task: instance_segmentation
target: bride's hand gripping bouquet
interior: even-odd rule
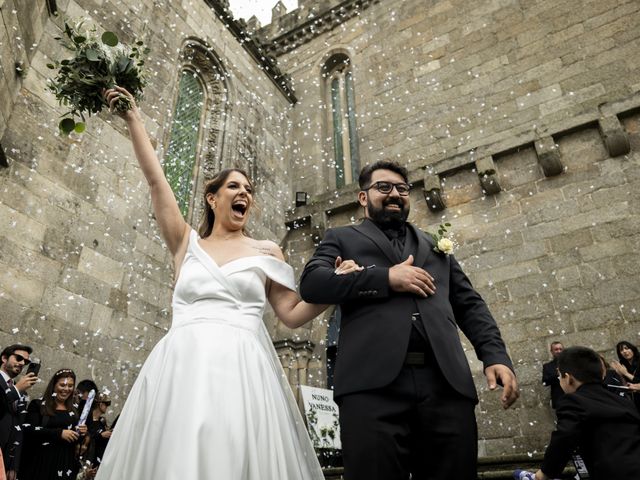
[[[46,65],[57,72],[55,78],[49,80],[47,89],[53,93],[60,104],[69,108],[59,123],[60,132],[67,134],[72,132],[81,133],[85,130],[86,115],[92,115],[101,112],[103,108],[112,108],[117,113],[127,112],[133,105],[130,98],[123,94],[110,106],[103,97],[105,90],[121,87],[127,90],[135,101],[141,100],[146,81],[144,70],[144,57],[150,51],[140,39],[131,46],[121,43],[115,33],[108,31],[99,36],[96,27],[83,19],[72,24],[65,20],[63,36],[56,38],[72,53],[72,57]]]

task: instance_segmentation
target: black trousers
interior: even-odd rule
[[[477,429],[473,401],[457,393],[448,383],[433,360],[422,366],[404,366],[396,379],[384,388],[345,395],[336,399],[340,409],[340,421],[345,480],[451,480],[477,480]]]

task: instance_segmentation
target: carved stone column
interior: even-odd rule
[[[313,342],[309,341],[299,341],[288,339],[284,340],[279,340],[274,342],[274,346],[290,384],[296,398],[299,402],[299,392],[298,385],[307,385],[307,378],[308,364],[315,346]]]

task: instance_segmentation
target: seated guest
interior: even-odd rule
[[[79,419],[78,413],[73,403],[75,384],[75,373],[69,369],[61,369],[55,373],[49,382],[44,393],[43,398],[34,400],[29,404],[25,423],[22,429],[24,433],[24,444],[20,467],[20,480],[75,479],[78,473],[79,467],[77,452],[78,441],[87,431],[86,424],[76,428]]]
[[[601,359],[595,351],[585,347],[571,347],[564,350],[558,357],[558,368],[561,386],[565,394],[559,401],[556,411],[558,420],[556,429],[552,434],[550,442],[546,450],[542,467],[535,475],[536,480],[547,480],[551,478],[558,478],[576,450],[582,457],[592,480],[636,479],[640,470],[640,415],[630,401],[606,390],[602,384],[604,373]]]

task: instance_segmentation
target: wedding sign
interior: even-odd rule
[[[314,448],[333,449],[341,449],[339,422],[339,413],[338,408],[333,399],[333,391],[328,389],[324,389],[306,386],[300,386],[308,429]]]

